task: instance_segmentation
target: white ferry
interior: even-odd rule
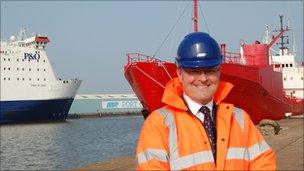
[[[0,85],[1,89],[0,94],[0,102],[1,108],[0,119],[0,123],[48,120],[46,121],[59,120],[64,121],[67,117],[71,105],[82,80],[74,79],[63,80],[58,78],[54,72],[45,50],[50,41],[48,37],[37,34],[31,37],[27,38],[25,34],[25,29],[22,29],[19,37],[11,36],[10,41],[6,42],[1,40],[1,58],[0,62],[1,74]]]

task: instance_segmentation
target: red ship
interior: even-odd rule
[[[223,62],[221,66],[221,80],[232,83],[234,87],[223,102],[231,103],[240,108],[242,108],[249,113],[253,122],[257,124],[263,119],[267,119],[278,120],[286,117],[286,113],[294,115],[304,113],[304,100],[294,97],[286,96],[283,89],[281,66],[276,64],[272,64],[269,57],[269,49],[282,37],[285,32],[289,30],[286,26],[284,30],[281,19],[281,28],[277,35],[273,36],[269,44],[261,43],[257,41],[252,44],[241,44],[242,53],[234,53],[226,51],[226,45],[221,43],[221,52],[223,56]],[[124,67],[124,74],[130,85],[142,104],[144,108],[142,112],[145,119],[152,111],[166,105],[161,102],[163,92],[167,82],[176,76],[176,66],[174,63],[160,60],[150,56],[138,53],[127,53],[127,62]],[[194,0],[194,31],[197,32],[197,0]]]

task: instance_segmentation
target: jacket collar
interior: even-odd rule
[[[162,98],[162,102],[170,106],[183,110],[188,110],[188,108],[185,103],[182,97],[183,90],[182,85],[178,78],[174,78],[168,82],[164,91],[163,97]],[[229,93],[233,87],[233,85],[232,84],[228,82],[220,81],[218,89],[214,96],[214,102],[218,105]]]

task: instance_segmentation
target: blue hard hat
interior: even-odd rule
[[[184,38],[180,44],[177,51],[176,63],[178,67],[185,68],[205,68],[214,67],[220,65],[222,61],[222,57],[218,43],[208,34],[203,32],[193,32],[195,33],[191,33],[184,37]]]

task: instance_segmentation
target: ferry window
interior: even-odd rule
[[[291,62],[290,67],[293,67],[293,64]]]
[[[22,82],[23,81],[26,79],[22,78]]]
[[[39,71],[39,68],[37,68],[37,71]]]
[[[17,59],[17,63],[19,60],[20,59]]]
[[[4,70],[6,70],[6,67],[4,67]]]
[[[8,67],[8,70],[10,70],[10,67]]]
[[[19,81],[19,78],[17,78],[17,81]]]
[[[5,80],[6,80],[5,76],[4,79]]]
[[[6,58],[4,58],[4,61],[6,61]]]
[[[284,81],[286,81],[286,78],[284,76]]]
[[[290,80],[293,80],[293,77],[290,77]]]
[[[46,81],[46,78],[44,78],[44,81]]]
[[[31,81],[31,78],[29,78],[29,81]]]
[[[42,61],[45,62],[45,60]]]
[[[21,60],[24,62],[24,59]]]
[[[10,80],[10,78],[7,79]]]
[[[29,71],[31,71],[31,68],[29,68]]]
[[[46,69],[43,70],[46,71]]]
[[[284,68],[284,64],[282,64],[283,69]]]
[[[301,80],[303,80],[303,77],[301,77]]]
[[[8,58],[8,61],[10,61],[10,58]]]
[[[39,78],[37,78],[37,81],[39,81]]]
[[[22,71],[24,71],[24,68],[22,68]]]
[[[19,71],[19,68],[17,68],[17,71]]]

